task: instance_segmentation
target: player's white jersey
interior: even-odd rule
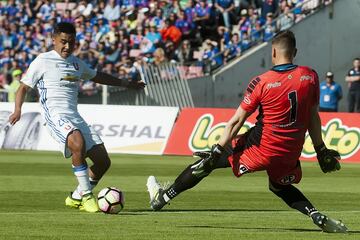
[[[77,108],[79,81],[93,78],[96,74],[96,71],[88,67],[83,61],[72,55],[65,59],[64,59],[54,50],[48,52],[39,54],[36,58],[30,65],[25,75],[21,81],[25,84],[33,88],[36,86],[38,89],[40,97],[40,103],[43,109],[45,117],[46,119],[46,115],[51,116],[69,114],[74,116],[74,117],[78,115]]]

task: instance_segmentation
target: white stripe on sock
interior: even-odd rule
[[[170,201],[170,199],[165,192],[163,195],[163,197],[166,203]]]

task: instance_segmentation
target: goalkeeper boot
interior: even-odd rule
[[[81,199],[76,199],[72,197],[72,191],[69,196],[65,199],[65,205],[72,208],[79,208],[81,205]]]
[[[82,198],[81,205],[79,209],[88,212],[95,213],[93,212],[98,212],[100,211],[97,203],[96,197],[91,192],[82,196]]]
[[[150,200],[150,204],[151,208],[155,211],[158,211],[162,209],[167,203],[164,198],[163,196],[165,191],[164,190],[158,182],[154,176],[149,176],[147,180],[147,184],[146,184],[148,192],[149,192]]]
[[[347,233],[348,229],[347,228],[341,221],[330,218],[320,213],[314,213],[312,217],[313,221],[318,227],[322,229],[323,232],[332,233]]]

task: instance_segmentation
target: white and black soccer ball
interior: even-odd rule
[[[105,213],[112,214],[116,214],[120,212],[124,207],[124,205],[125,201],[123,192],[119,189],[115,187],[106,187],[101,190],[98,195],[98,205],[100,210]]]

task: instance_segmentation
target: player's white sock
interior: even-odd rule
[[[81,192],[81,188],[79,184],[75,190],[74,190],[72,194],[72,198],[76,199],[80,199],[82,198],[80,192]],[[90,177],[89,176],[90,187],[91,185],[91,190],[93,190],[96,186],[97,185],[99,180],[95,180]]]
[[[85,194],[90,193],[92,189],[89,179],[89,176],[88,167],[86,163],[79,166],[73,166],[74,175],[76,176],[79,184],[77,188],[74,192],[72,196],[72,197],[76,199],[80,199],[82,198],[81,196]]]

